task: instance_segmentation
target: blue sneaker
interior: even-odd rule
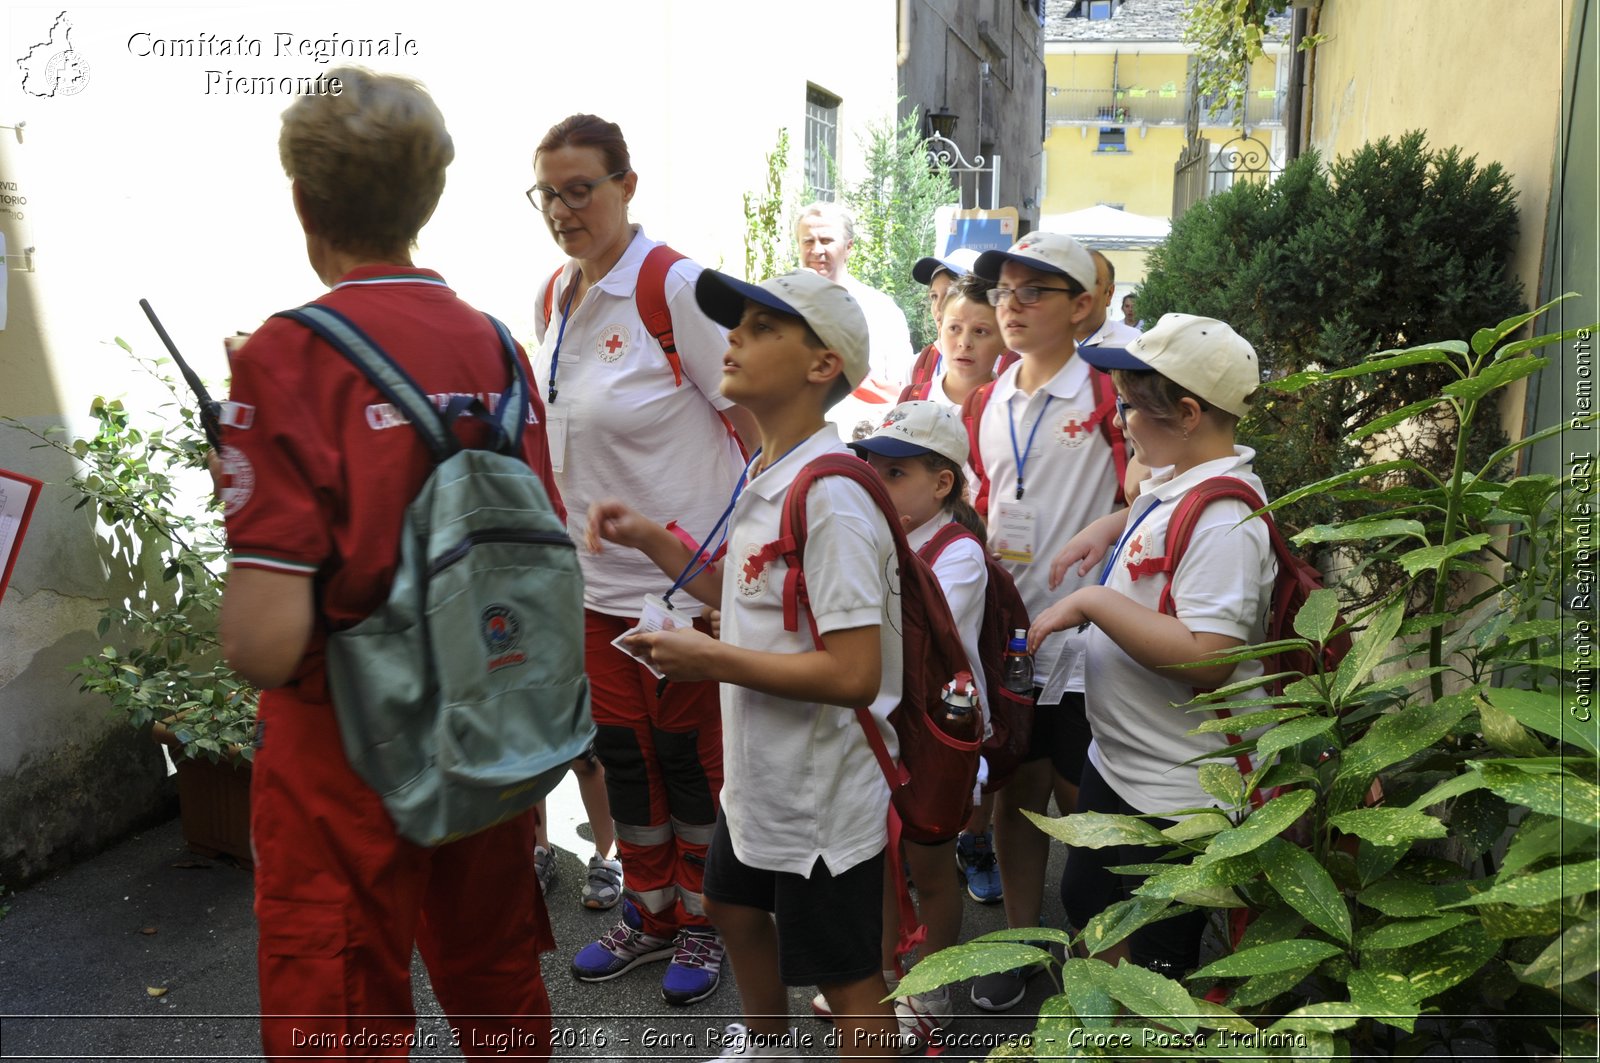
[[[639,914],[632,900],[624,900],[622,920],[598,940],[580,950],[572,962],[572,972],[578,980],[586,982],[602,982],[622,975],[642,964],[674,956],[673,943],[671,939],[643,932]]]
[[[714,993],[720,982],[720,970],[725,951],[718,935],[709,927],[686,927],[679,930],[676,939],[676,946],[662,982],[662,996],[667,1005],[686,1006],[701,1001]]]
[[[968,895],[977,902],[988,905],[1000,902],[1004,897],[992,840],[992,830],[979,835],[963,833],[958,837],[957,860],[965,880]]]

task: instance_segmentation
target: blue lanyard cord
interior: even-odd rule
[[[553,405],[556,401],[558,393],[556,385],[560,352],[573,300],[578,286],[575,283],[569,286],[561,310],[562,315],[555,347],[551,360],[548,391],[548,404]]]
[[[1020,502],[1024,496],[1024,479],[1025,467],[1031,452],[1036,434],[1053,399],[1053,395],[1047,395],[1046,400],[1029,434],[1026,448],[1019,452],[1014,416],[1008,408],[1008,424],[1010,428],[1011,442],[1017,470],[1017,484],[1014,498]]]
[[[698,546],[670,589],[662,598],[669,606],[672,595],[694,580],[711,565],[713,556],[726,543],[727,535],[726,525],[739,498],[750,479],[750,471],[762,453],[758,448],[750,457],[732,493],[729,503],[708,534],[702,544]],[[802,440],[793,446],[769,466],[768,470],[780,463],[807,440]],[[709,551],[704,546],[717,538],[717,546]]]
[[[1143,512],[1139,516],[1125,531],[1108,557],[1104,566],[1099,582],[1102,586],[1107,583],[1116,561],[1141,523],[1161,504],[1162,500],[1158,499]]]

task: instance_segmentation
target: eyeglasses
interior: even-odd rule
[[[596,180],[574,181],[560,191],[545,185],[536,185],[528,189],[525,194],[532,205],[542,212],[547,212],[558,198],[569,210],[581,210],[588,206],[597,187],[608,182],[625,176],[628,170],[614,172]]]
[[[1131,407],[1119,393],[1115,398],[1118,418],[1124,427],[1128,424],[1128,412]]]
[[[1024,286],[1015,288],[997,287],[989,289],[986,295],[991,306],[997,307],[1008,297],[1012,297],[1019,305],[1028,306],[1036,304],[1044,292],[1063,292],[1071,294],[1072,289],[1060,287]]]

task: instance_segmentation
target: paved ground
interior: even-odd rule
[[[176,820],[137,836],[95,858],[4,900],[11,908],[0,920],[0,1057],[4,1059],[258,1059],[251,874],[225,860],[207,860],[186,852]],[[714,1039],[738,1014],[738,994],[729,976],[713,997],[690,1009],[666,1009],[657,992],[660,965],[645,967],[611,983],[587,986],[572,979],[567,968],[571,953],[609,927],[615,914],[586,911],[577,901],[589,845],[571,778],[551,798],[552,839],[560,851],[561,871],[549,905],[560,949],[544,958],[544,972],[555,1010],[559,1056],[574,1059],[701,1059],[718,1054]],[[942,1053],[949,1061],[984,1057],[987,1045],[1030,1030],[1051,980],[1039,976],[1021,1006],[1005,1017],[979,1012],[959,993],[961,1016],[952,1028],[975,1046]],[[419,964],[415,992],[422,1045],[412,1058],[460,1058]],[[831,1056],[823,1041],[830,1028],[810,1017],[808,993],[794,992],[790,1004],[799,1029],[813,1038],[804,1055]],[[1004,926],[1000,909],[967,903],[964,933],[970,936]],[[1053,888],[1046,890],[1045,923],[1060,926],[1061,911]],[[1049,881],[1059,881],[1061,853],[1056,846]]]

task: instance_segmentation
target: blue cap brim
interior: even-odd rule
[[[895,458],[915,457],[933,452],[926,448],[918,446],[905,440],[888,437],[868,437],[868,438],[851,442],[849,445],[858,452],[864,450],[886,457]]]
[[[1072,279],[1067,272],[1037,258],[1015,254],[1005,251],[991,250],[982,253],[974,264],[972,273],[982,279],[992,282],[998,282],[1003,264],[1013,262],[1038,272],[1054,274]]]
[[[716,323],[727,329],[732,329],[738,326],[743,317],[746,302],[751,301],[774,310],[803,319],[804,315],[789,304],[766,290],[714,270],[707,269],[701,272],[695,286],[695,298],[700,309]]]
[[[1083,346],[1078,348],[1077,354],[1092,367],[1108,371],[1116,369],[1142,371],[1153,371],[1152,367],[1135,357],[1126,348],[1106,346]]]

